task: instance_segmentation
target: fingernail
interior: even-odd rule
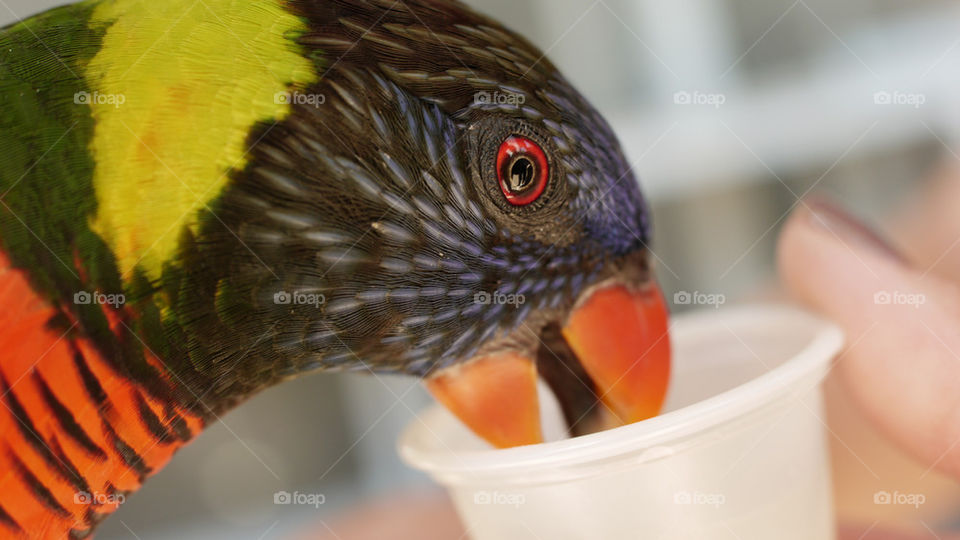
[[[815,198],[804,203],[809,210],[808,217],[811,224],[827,231],[840,238],[845,242],[860,245],[879,252],[888,257],[900,263],[906,264],[907,260],[891,243],[861,221],[833,202],[822,198]]]

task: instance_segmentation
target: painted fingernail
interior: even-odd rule
[[[805,205],[809,209],[808,218],[813,225],[830,232],[846,242],[859,244],[879,252],[900,263],[907,263],[906,259],[891,243],[851,214],[836,204],[824,198],[814,198],[806,201]]]

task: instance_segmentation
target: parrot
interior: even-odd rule
[[[539,387],[552,391],[572,436],[657,416],[665,400],[670,370],[669,314],[651,263],[651,213],[632,168],[609,124],[528,38],[531,29],[510,29],[455,0],[89,0],[48,10],[0,29],[0,429],[0,536],[35,538],[87,538],[121,502],[213,422],[260,391],[304,374],[345,371],[416,376],[438,402],[495,449],[543,443]]]

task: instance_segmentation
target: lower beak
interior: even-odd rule
[[[573,310],[561,330],[562,337],[592,384],[592,388],[584,383],[582,392],[589,393],[595,407],[600,407],[608,413],[603,428],[627,424],[654,417],[660,412],[666,393],[670,370],[670,343],[668,331],[668,313],[663,296],[655,285],[649,284],[636,290],[622,284],[605,287],[593,292]],[[478,435],[497,447],[503,448],[543,442],[537,386],[537,369],[534,354],[505,351],[475,358],[466,363],[440,371],[426,380],[427,388],[438,400]],[[570,396],[558,395],[560,400]]]

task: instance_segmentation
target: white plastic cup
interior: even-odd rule
[[[841,331],[831,324],[792,308],[759,306],[706,311],[674,318],[672,329],[674,360],[671,385],[664,414],[646,421],[582,437],[505,450],[493,450],[437,405],[408,426],[398,445],[403,459],[447,488],[473,540],[590,540],[642,539],[831,540],[835,535],[822,398],[822,379],[844,343]],[[558,433],[562,418],[554,403],[547,403],[544,413],[547,432]]]

